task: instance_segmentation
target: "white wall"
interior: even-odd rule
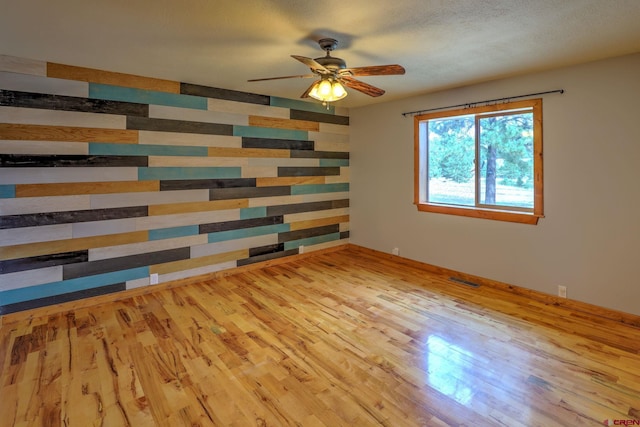
[[[404,257],[556,295],[558,285],[567,285],[569,298],[640,315],[640,53],[593,63],[466,87],[408,99],[351,110],[351,243],[386,252],[397,246]],[[544,216],[536,226],[419,212],[413,204],[413,118],[400,115],[404,112],[562,88],[566,93],[543,96]]]

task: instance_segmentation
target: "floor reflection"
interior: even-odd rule
[[[454,399],[461,404],[467,405],[472,401],[473,391],[469,386],[473,378],[466,379],[466,371],[473,367],[471,363],[473,354],[459,346],[450,343],[444,339],[438,336],[432,335],[427,339],[427,355],[426,359],[429,385],[440,392]]]

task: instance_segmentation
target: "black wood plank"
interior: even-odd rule
[[[335,152],[321,151],[299,150],[290,150],[290,158],[309,158],[332,159],[349,159],[349,152]]]
[[[349,206],[349,199],[340,199],[342,200],[325,201],[283,205],[269,206],[267,208],[267,216],[282,215],[305,212],[325,210],[341,208]]]
[[[233,178],[231,179],[206,179],[184,180],[160,180],[160,191],[184,190],[195,189],[209,189],[228,188],[251,187],[256,187],[256,178]]]
[[[55,254],[45,255],[30,257],[0,261],[0,274],[5,274],[49,267],[68,264],[87,262],[88,260],[88,250],[83,250],[81,251],[70,252]]]
[[[18,228],[40,226],[67,223],[74,223],[94,221],[100,221],[127,218],[143,217],[148,215],[148,206],[138,206],[136,207],[124,207],[74,211],[52,212],[14,215],[0,216],[0,229]]]
[[[284,251],[284,243],[279,243],[277,244],[269,245],[260,247],[250,248],[249,251],[249,256],[252,257]]]
[[[179,120],[139,117],[127,116],[127,129],[138,130],[173,132],[203,134],[224,135],[229,136],[233,136],[233,125],[213,123]]]
[[[101,167],[144,167],[148,166],[148,156],[112,156],[90,155],[28,155],[0,154],[0,167]]]
[[[65,280],[128,269],[187,259],[190,257],[190,247],[180,248],[139,254],[127,256],[67,265],[63,265],[63,279]]]
[[[68,293],[16,303],[0,306],[0,315],[3,315],[20,311],[38,308],[87,298],[126,290],[126,283],[119,283],[110,285],[99,287]]]
[[[311,176],[325,176],[340,175],[340,167],[278,167],[278,177],[288,177]]]
[[[339,232],[339,224],[334,224],[325,226],[299,230],[288,232],[278,233],[278,242],[281,243],[296,240],[312,237],[315,237]]]
[[[349,125],[349,117],[330,114],[320,113],[300,110],[290,109],[290,118],[297,120],[303,120],[335,124],[344,125]]]
[[[300,140],[278,139],[272,138],[242,137],[242,148],[255,148],[278,149],[303,150],[314,150],[314,141]]]
[[[210,191],[209,200],[222,200],[229,199],[250,198],[269,197],[274,196],[291,195],[291,186],[270,186],[268,187],[252,187],[211,189]]]
[[[111,114],[133,116],[148,117],[149,107],[147,104],[94,99],[78,97],[27,92],[4,90],[0,90],[0,105],[4,106],[69,111]]]
[[[237,266],[241,266],[259,262],[295,255],[299,253],[298,249],[291,249],[291,250],[276,252],[265,254],[260,255],[244,259],[237,260]]]
[[[242,229],[279,224],[283,224],[283,219],[282,215],[278,215],[274,216],[271,216],[241,220],[228,221],[215,223],[203,224],[199,225],[199,233],[201,234]]]
[[[185,83],[181,83],[181,93],[183,94],[200,96],[209,98],[213,98],[240,102],[264,105],[270,105],[270,98],[269,96],[218,88]]]

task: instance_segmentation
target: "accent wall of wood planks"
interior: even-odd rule
[[[308,252],[349,242],[349,119],[347,109],[326,109],[318,104],[211,87],[0,55],[0,315],[148,285],[150,274],[157,273],[161,282],[185,278],[299,253],[301,245]]]

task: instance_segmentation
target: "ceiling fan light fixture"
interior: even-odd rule
[[[309,93],[309,96],[325,103],[337,101],[347,96],[346,90],[340,82],[332,78],[323,78],[315,83]]]

